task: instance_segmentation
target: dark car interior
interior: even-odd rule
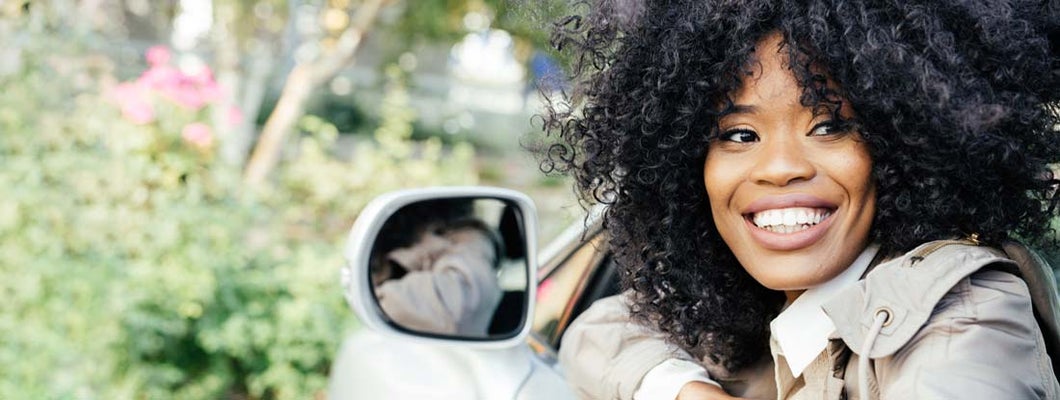
[[[522,311],[528,296],[525,290],[508,290],[503,293],[487,332],[491,336],[508,336],[516,334],[524,318]],[[503,242],[505,259],[518,260],[526,261],[526,248],[523,233],[525,229],[518,207],[512,204],[507,204],[502,211],[498,229]]]

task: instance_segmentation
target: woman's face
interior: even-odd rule
[[[719,119],[719,136],[709,146],[704,168],[704,179],[714,221],[721,236],[743,266],[758,282],[771,289],[788,291],[789,297],[832,278],[847,268],[866,246],[875,208],[875,188],[871,178],[872,161],[867,147],[856,132],[848,131],[833,122],[833,112],[817,112],[800,104],[801,89],[788,66],[787,50],[781,50],[781,35],[773,34],[758,42],[751,75],[744,78],[743,86],[731,96],[736,106],[735,111]],[[854,112],[845,101],[839,113],[845,118],[853,118]]]

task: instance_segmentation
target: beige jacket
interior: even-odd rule
[[[387,280],[375,288],[375,293],[385,314],[399,325],[412,330],[452,335],[485,337],[495,310],[502,296],[495,269],[498,255],[494,244],[490,237],[478,229],[471,227],[449,231],[442,235],[426,234],[413,246],[395,250],[388,254],[388,258],[407,269],[408,273],[398,279]]]
[[[797,378],[793,377],[771,339],[771,357],[738,371],[728,371],[705,360],[699,360],[714,379],[731,395],[761,399],[1060,399],[1060,388],[1033,312],[1027,285],[1013,273],[1017,267],[998,250],[942,241],[929,243],[871,269],[859,283],[842,292],[822,307],[837,328],[826,350]],[[571,325],[564,337],[559,356],[571,385],[582,398],[607,399],[631,399],[643,375],[666,358],[692,359],[688,353],[667,343],[660,335],[630,322],[626,298],[618,296],[598,301]],[[859,374],[859,364],[868,338],[875,340],[867,352],[871,361],[865,374]],[[886,310],[889,315],[878,334],[871,333],[878,310]],[[859,392],[859,377],[863,375],[868,384],[868,395]]]

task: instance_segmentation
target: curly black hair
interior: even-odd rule
[[[574,91],[552,101],[544,116],[544,131],[554,139],[542,161],[542,169],[572,174],[583,200],[608,204],[605,221],[622,274],[622,287],[634,293],[633,317],[664,332],[675,342],[698,357],[706,356],[734,370],[765,355],[769,320],[779,312],[785,297],[760,285],[742,268],[715,229],[703,180],[703,167],[708,145],[717,134],[717,122],[747,73],[756,42],[773,32],[781,34],[793,74],[804,88],[803,105],[833,109],[837,99],[850,102],[857,115],[856,126],[871,151],[877,196],[871,239],[892,251],[905,251],[926,241],[977,234],[989,244],[1016,238],[1047,246],[1050,220],[1057,214],[1057,180],[1049,166],[1060,161],[1060,65],[1056,52],[1060,7],[1043,1],[933,0],[913,1],[829,0],[778,1],[682,0],[599,0],[577,2],[574,14],[555,24],[551,43],[572,60]]]

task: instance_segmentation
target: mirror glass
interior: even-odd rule
[[[512,336],[518,333],[525,320],[529,268],[526,255],[526,230],[522,212],[517,204],[493,198],[446,198],[419,201],[403,206],[384,222],[373,243],[368,269],[374,296],[379,309],[393,326],[412,332],[469,339],[492,339]]]

